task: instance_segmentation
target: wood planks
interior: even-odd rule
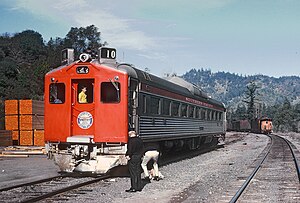
[[[33,146],[31,145],[40,146],[44,146],[44,102],[35,100],[5,100],[5,130],[12,130],[12,136],[13,144],[16,145]]]
[[[12,145],[12,131],[2,130],[0,130],[0,146],[8,146]]]

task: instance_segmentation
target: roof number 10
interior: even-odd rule
[[[116,58],[116,49],[110,48],[102,48],[101,51],[101,58],[114,59]]]

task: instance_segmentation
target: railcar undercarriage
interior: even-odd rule
[[[48,158],[53,159],[59,167],[62,172],[86,172],[99,174],[103,174],[107,172],[111,169],[117,166],[127,164],[127,159],[125,158],[125,154],[127,149],[127,145],[119,143],[110,144],[106,143],[94,143],[90,137],[80,136],[74,136],[67,139],[68,142],[62,143],[47,143],[46,147]],[[204,136],[185,139],[176,140],[160,141],[159,143],[163,145],[163,150],[169,151],[171,150],[178,151],[183,149],[194,150],[199,148],[202,146],[222,144],[225,138],[224,135],[212,135],[208,136]]]

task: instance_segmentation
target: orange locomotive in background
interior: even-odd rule
[[[155,142],[163,148],[183,148],[196,149],[203,145],[216,144],[220,138],[224,138],[225,132],[225,108],[223,104],[210,98],[199,89],[191,84],[181,80],[176,82],[163,79],[137,69],[129,64],[117,64],[116,59],[116,49],[104,47],[99,49],[98,56],[94,53],[85,53],[81,54],[78,61],[74,61],[73,50],[67,48],[63,53],[63,61],[65,65],[59,67],[46,74],[45,79],[45,134],[46,148],[49,157],[54,159],[62,171],[70,172],[74,171],[104,173],[115,166],[128,164],[124,156],[127,148],[128,134],[128,129],[133,128],[145,142]]]
[[[261,133],[268,134],[269,134],[273,132],[273,128],[272,119],[268,118],[261,118],[260,121],[260,125]]]

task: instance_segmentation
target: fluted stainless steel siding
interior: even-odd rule
[[[149,138],[162,139],[168,139],[185,138],[199,136],[203,135],[220,134],[225,133],[223,127],[223,121],[207,121],[195,119],[185,118],[165,118],[153,117],[141,116],[139,120],[139,133],[142,138],[151,139]]]

